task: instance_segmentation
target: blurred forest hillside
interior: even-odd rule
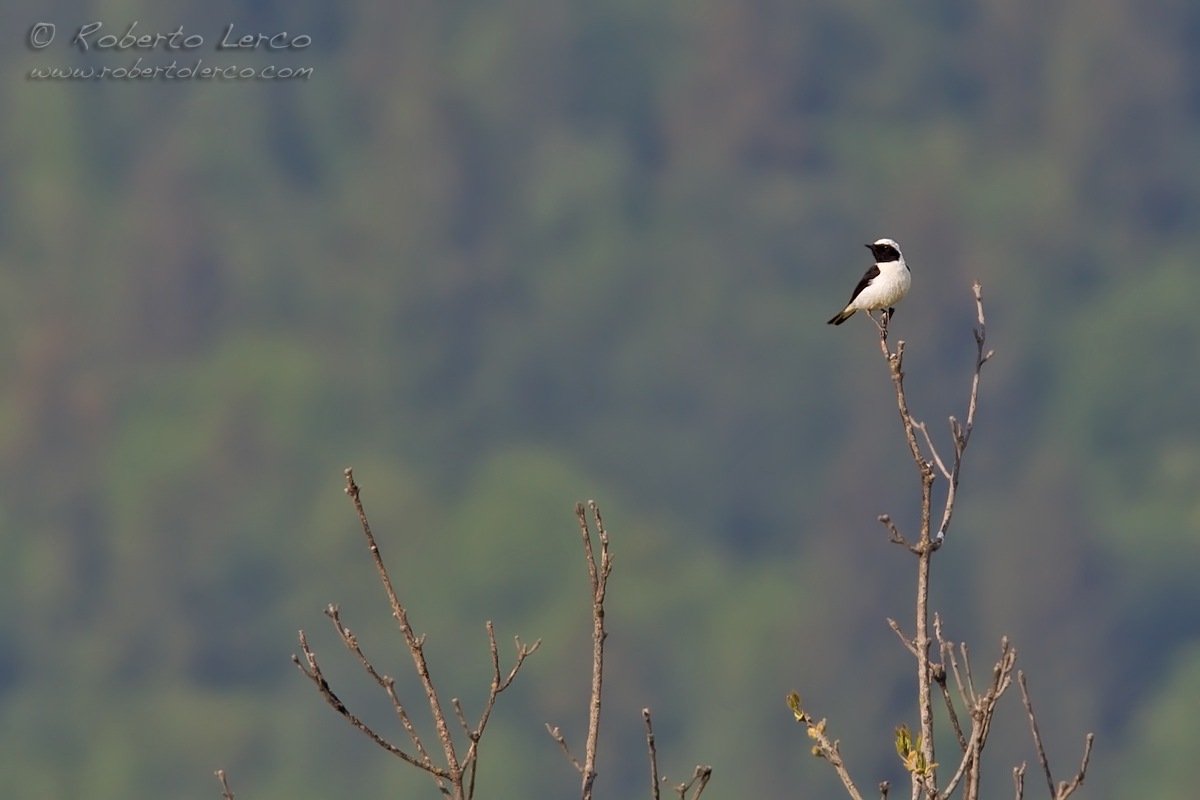
[[[1182,0],[690,2],[314,2],[10,3],[0,9],[0,517],[0,766],[5,798],[217,798],[213,768],[225,767],[240,800],[437,795],[433,786],[336,718],[289,661],[302,627],[347,703],[392,736],[403,734],[320,613],[331,602],[416,710],[421,696],[343,491],[342,468],[353,465],[376,535],[444,692],[478,713],[489,672],[485,625],[544,644],[499,702],[481,753],[480,791],[493,798],[571,797],[579,783],[542,726],[551,721],[574,743],[586,733],[589,596],[573,503],[595,497],[614,540],[606,703],[597,797],[644,796],[643,706],[653,707],[662,771],[681,779],[699,762],[715,767],[705,798],[838,796],[840,789],[782,703],[792,687],[830,724],[859,783],[904,780],[890,731],[915,717],[909,659],[883,620],[910,618],[913,567],[875,520],[884,511],[912,530],[917,486],[871,323],[826,326],[870,261],[863,243],[888,235],[902,244],[914,282],[891,327],[904,340],[911,410],[943,438],[947,414],[962,416],[973,355],[971,281],[982,281],[994,358],[987,369],[951,539],[939,555],[932,598],[951,636],[991,659],[1003,633],[1018,647],[1052,760],[1075,765],[1084,732],[1098,732],[1087,798],[1187,797],[1200,778],[1200,491],[1200,6]],[[154,64],[313,68],[302,80],[34,80],[31,69],[125,67]],[[79,50],[70,36],[93,20],[118,36],[136,19],[139,31],[203,35],[195,51]],[[1011,793],[1010,767],[1035,757],[1019,701],[1007,696],[990,747],[992,792]],[[217,50],[228,24],[239,32],[312,36],[307,49]],[[40,50],[26,44],[35,22],[56,24],[56,40]]]

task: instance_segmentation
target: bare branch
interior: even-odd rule
[[[432,681],[423,652],[424,636],[418,638],[413,632],[408,620],[406,611],[397,597],[373,536],[360,499],[360,491],[353,478],[353,471],[347,467],[345,474],[347,482],[345,491],[352,499],[373,559],[392,608],[394,617],[408,646],[421,681],[426,693],[437,732],[447,760],[447,776],[455,786],[461,788],[462,771],[441,703]]]
[[[695,791],[691,796],[691,800],[698,800],[709,780],[713,769],[709,766],[705,766],[697,765],[691,779],[686,783],[679,784],[672,787],[677,794],[680,800],[687,800],[686,795],[687,791],[695,784]],[[663,776],[662,781],[670,783],[667,778]]]
[[[478,761],[477,757],[472,757],[467,768],[470,774],[468,783],[465,794],[466,800],[472,800],[475,790]]]
[[[507,688],[511,684],[525,659],[539,648],[542,640],[538,638],[531,647],[522,644],[519,636],[515,636],[514,640],[517,651],[517,659],[512,669],[501,685],[497,689],[497,693]],[[498,662],[494,647],[493,648],[493,660],[494,666],[498,668]],[[490,621],[489,624],[489,633],[490,631]],[[496,675],[499,675],[498,670]]]
[[[797,721],[804,723],[807,727],[809,737],[816,742],[812,749],[813,755],[826,760],[834,767],[849,795],[855,800],[862,800],[862,796],[852,780],[840,756],[839,743],[836,739],[831,742],[826,734],[827,719],[817,721],[803,709],[800,697],[794,690],[787,697],[787,704],[794,714]]]
[[[292,656],[293,661],[304,675],[313,681],[324,699],[353,725],[379,745],[408,763],[432,774],[437,778],[452,778],[448,771],[429,762],[427,758],[423,760],[418,760],[381,737],[352,714],[332,690],[322,673],[314,655],[308,646],[304,632],[300,631],[299,635],[302,650],[308,666],[304,665],[296,655]]]
[[[463,762],[464,768],[469,765],[471,770],[471,774],[466,794],[467,800],[473,797],[475,774],[478,762],[478,746],[494,706],[497,696],[511,684],[523,664],[525,658],[537,650],[541,643],[540,638],[531,646],[522,645],[519,637],[514,637],[517,651],[516,662],[505,679],[501,677],[498,649],[492,622],[489,620],[486,624],[488,634],[493,671],[493,678],[486,703],[477,726],[473,731],[467,723],[458,700],[453,700],[457,716],[468,737],[470,744]]]
[[[549,734],[559,745],[581,776],[584,772],[584,768],[575,757],[570,750],[559,728],[557,727],[551,727],[549,723],[544,723]]]
[[[477,748],[497,695],[511,684],[526,657],[538,648],[540,640],[531,647],[525,647],[517,640],[517,660],[506,679],[501,677],[494,633],[491,622],[487,623],[493,666],[493,681],[479,724],[472,731],[458,698],[451,699],[455,714],[470,744],[465,759],[459,761],[441,703],[432,681],[423,652],[425,635],[417,636],[409,623],[406,611],[397,596],[368,522],[351,469],[345,469],[346,492],[351,498],[382,584],[425,691],[447,764],[445,768],[434,765],[396,692],[394,679],[379,672],[365,655],[353,633],[342,623],[337,605],[329,605],[325,610],[343,643],[354,655],[371,678],[386,691],[400,721],[416,749],[417,755],[413,756],[381,737],[350,712],[332,690],[322,673],[302,630],[299,639],[308,666],[293,654],[293,662],[314,683],[325,700],[351,723],[379,745],[411,764],[431,774],[443,794],[456,800],[469,800],[473,797],[478,763]],[[464,777],[469,780],[464,788]]]
[[[713,767],[697,765],[694,780],[698,780],[695,790],[691,796],[691,800],[698,800],[711,777]]]
[[[914,656],[918,655],[915,647],[911,641],[904,635],[896,621],[888,617],[887,621],[892,630],[897,634],[906,647]]]
[[[921,517],[920,538],[917,544],[908,548],[918,556],[918,571],[916,631],[912,644],[916,651],[918,686],[918,703],[921,729],[920,746],[926,764],[930,765],[924,776],[927,794],[936,797],[936,782],[931,689],[931,674],[929,657],[928,604],[929,578],[932,554],[940,547],[942,539],[932,540],[930,536],[931,522],[931,492],[935,477],[932,463],[925,459],[916,440],[913,418],[909,411],[904,388],[903,357],[905,344],[903,340],[897,342],[896,350],[893,354],[887,346],[886,337],[881,334],[881,351],[887,361],[895,389],[898,409],[912,457],[920,475],[921,485]],[[893,531],[890,520],[880,519]],[[897,540],[898,532],[894,532],[893,541]]]
[[[896,527],[888,514],[878,516],[878,520],[886,526],[889,532],[889,541],[903,546],[913,553],[919,555],[920,551],[906,540]]]
[[[1016,649],[1011,647],[1007,637],[1001,639],[1001,656],[993,668],[991,682],[984,694],[975,692],[973,685],[969,687],[973,701],[968,707],[972,720],[971,738],[969,747],[971,751],[964,756],[965,769],[962,775],[965,781],[964,800],[977,800],[979,793],[981,755],[988,738],[997,703],[1012,682],[1011,674],[1016,661]],[[948,797],[955,786],[953,782],[943,793],[942,797]],[[943,647],[952,654],[954,645],[944,642]]]
[[[954,705],[947,686],[947,675],[944,664],[933,665],[933,679],[938,685],[944,699],[950,720],[960,747],[965,753],[968,745],[962,731]]]
[[[1025,676],[1023,671],[1018,671],[1018,679],[1022,693],[1024,704],[1030,721],[1033,738],[1035,743],[1039,760],[1043,768],[1052,800],[1057,797],[1057,794],[1051,772],[1041,739],[1031,701],[1027,689]]]
[[[959,692],[961,698],[965,707],[969,708],[973,706],[974,702],[973,698],[966,683],[963,679],[959,669],[958,663],[955,653],[954,643],[950,642],[943,654],[943,658],[949,658],[951,666]]]
[[[659,788],[660,779],[658,775],[656,746],[652,726],[650,710],[646,708],[641,712],[646,726],[652,790],[652,800],[660,800]],[[709,780],[712,772],[712,766],[697,765],[691,781],[673,787],[681,800],[685,800],[685,795],[688,789],[695,783],[696,787],[691,800],[698,800]],[[660,782],[671,783],[667,777],[663,776]]]
[[[943,540],[949,527],[954,508],[963,455],[973,429],[978,400],[978,392],[982,367],[995,353],[990,350],[985,354],[986,329],[980,285],[977,281],[973,286],[976,303],[978,327],[973,331],[977,345],[977,359],[969,398],[967,419],[965,427],[961,426],[954,417],[949,418],[955,453],[951,473],[948,477],[949,483],[942,521],[936,537],[939,542]]]
[[[979,750],[981,746],[980,741],[982,730],[982,726],[974,725],[972,732],[972,738],[964,753],[957,771],[941,793],[941,797],[948,797],[953,793],[964,774],[978,758]]]
[[[1015,800],[1023,800],[1024,778],[1026,767],[1026,762],[1022,762],[1021,766],[1013,769],[1013,775],[1015,791]]]
[[[933,680],[938,684],[943,696],[952,725],[961,748],[965,753],[968,747],[967,742],[962,732],[955,708],[947,686],[947,675],[945,664],[947,653],[953,654],[953,644],[944,641],[940,617],[935,611],[934,616],[934,628],[939,647],[939,653],[943,662],[934,666]]]
[[[342,641],[357,658],[368,674],[386,691],[398,717],[414,745],[422,763],[429,766],[432,762],[395,691],[394,679],[379,674],[363,653],[351,631],[342,624],[338,605],[330,604],[324,612],[332,621]],[[445,787],[440,778],[436,778],[441,789],[445,792]]]
[[[651,777],[652,800],[659,800],[660,796],[659,787],[659,780],[657,768],[657,759],[655,741],[652,727],[651,714],[649,708],[643,708],[642,714],[646,728],[648,753]]]
[[[937,797],[936,761],[935,756],[931,681],[932,671],[929,656],[931,641],[928,630],[928,601],[931,561],[934,549],[928,538],[928,523],[929,491],[933,480],[931,470],[929,477],[923,481],[923,514],[921,552],[918,559],[917,628],[914,645],[917,651],[919,712],[922,732],[921,746],[925,760],[929,767],[924,777],[928,785],[926,790],[930,797]]]
[[[885,312],[878,322],[881,351],[887,362],[896,393],[897,407],[913,461],[921,478],[920,536],[912,543],[903,536],[887,514],[878,517],[889,531],[889,541],[903,546],[918,557],[916,632],[910,640],[893,619],[887,621],[917,660],[920,735],[915,737],[905,724],[897,728],[897,749],[911,775],[912,799],[945,800],[962,785],[964,800],[978,800],[982,753],[989,736],[997,702],[1012,684],[1017,652],[1004,637],[1001,642],[1001,653],[986,687],[975,683],[968,646],[943,639],[940,616],[934,615],[934,626],[941,662],[933,663],[930,658],[929,590],[932,555],[944,544],[955,506],[964,453],[975,424],[982,367],[995,353],[985,349],[986,328],[980,284],[973,284],[978,324],[974,331],[977,353],[964,424],[951,415],[949,422],[954,458],[943,460],[925,423],[916,421],[909,411],[905,392],[903,364],[905,341],[897,341],[894,352],[887,345],[887,326],[891,315]],[[935,770],[932,696],[932,683],[937,682],[962,752],[961,760],[949,783],[939,792]],[[817,741],[812,753],[833,763],[852,798],[860,797],[838,755],[838,743],[825,736],[825,720],[816,721],[800,707],[799,697],[793,692],[787,700],[798,720],[807,723],[810,737]],[[1064,800],[1083,782],[1094,737],[1089,734],[1079,773],[1072,782],[1061,782],[1055,789],[1022,673],[1018,673],[1035,740],[1053,800]],[[933,534],[931,490],[939,472],[949,483],[940,526]],[[948,670],[953,672],[959,695],[972,722],[970,736],[965,736],[948,685]],[[1013,771],[1017,800],[1023,800],[1025,764]],[[915,432],[920,431],[932,460],[927,460]],[[879,790],[886,800],[889,786],[883,782]],[[958,653],[963,661],[960,672]]]
[[[890,784],[888,781],[882,781],[879,785],[881,800],[887,800]]]
[[[234,800],[234,795],[228,785],[225,771],[222,769],[219,769],[214,772],[218,778],[223,790],[222,795],[225,800]]]
[[[921,474],[923,483],[932,483],[933,477],[932,464],[926,460],[921,452],[915,436],[913,418],[909,412],[903,386],[904,375],[902,366],[905,344],[904,340],[898,341],[895,353],[890,352],[885,339],[880,339],[881,350],[888,363],[897,394],[897,400],[902,422],[913,459]],[[922,533],[926,532],[925,525]]]
[[[965,642],[960,644],[960,648],[967,680],[967,690],[971,699],[970,705],[975,705],[978,701],[978,697],[972,672],[969,657],[969,650]]]
[[[945,478],[951,479],[951,473],[945,466],[936,449],[929,434],[925,423],[921,422],[912,421],[913,429],[920,430],[924,437],[936,464]]]
[[[1023,700],[1030,721],[1031,729],[1040,762],[1043,768],[1052,800],[1066,800],[1084,781],[1094,740],[1094,734],[1089,733],[1086,738],[1084,752],[1079,771],[1071,782],[1062,781],[1055,785],[1050,768],[1041,739],[1039,730],[1029,694],[1024,673],[1021,670],[1018,674],[1018,681],[1021,687]]]
[[[1090,733],[1086,736],[1085,748],[1079,771],[1075,777],[1069,784],[1066,781],[1060,782],[1055,800],[1066,800],[1079,786],[1083,784],[1088,764],[1090,760],[1090,755],[1094,739],[1094,734]]]
[[[604,603],[607,580],[611,571],[608,534],[603,525],[597,503],[589,501],[601,546],[600,563],[597,565],[588,528],[584,505],[577,504],[576,511],[587,558],[592,587],[593,619],[593,673],[588,736],[585,748],[585,760],[583,770],[582,800],[590,800],[596,775],[595,766],[601,708],[603,661],[604,644],[607,634],[604,627]]]
[[[464,732],[469,739],[472,735],[472,730],[466,721],[465,716],[458,698],[452,698],[451,702],[455,710],[457,717]]]

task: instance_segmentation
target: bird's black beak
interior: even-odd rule
[[[865,246],[869,249],[874,253],[875,244],[866,244]]]

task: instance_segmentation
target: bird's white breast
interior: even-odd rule
[[[880,272],[855,300],[854,307],[863,310],[876,310],[890,307],[906,295],[911,285],[911,274],[904,261],[900,260],[878,264]]]

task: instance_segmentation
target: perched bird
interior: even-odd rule
[[[849,302],[842,311],[831,319],[828,324],[839,325],[859,310],[865,310],[874,322],[873,310],[886,309],[886,315],[889,320],[894,311],[892,306],[906,295],[911,285],[911,273],[896,242],[891,239],[883,238],[865,246],[872,250],[876,262],[866,273],[854,290]]]

